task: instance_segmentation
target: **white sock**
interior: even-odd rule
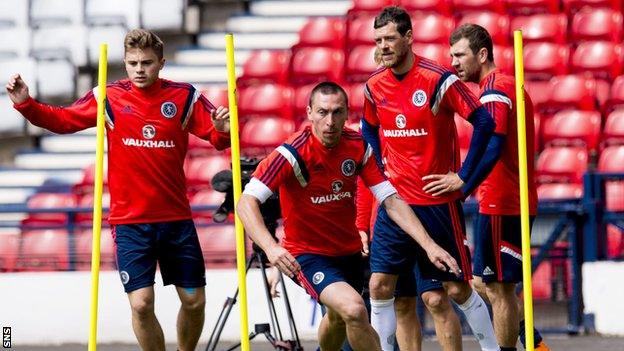
[[[498,351],[500,350],[494,331],[493,327],[487,307],[483,299],[473,290],[471,295],[465,303],[458,305],[463,312],[470,326],[475,337],[478,341],[483,351]]]
[[[381,342],[381,347],[383,351],[393,351],[394,347],[396,328],[396,316],[394,306],[394,298],[387,300],[377,300],[371,299],[371,324],[378,334]]]

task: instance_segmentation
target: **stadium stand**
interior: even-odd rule
[[[565,146],[573,146],[578,145],[586,147],[591,152],[595,152],[599,144],[601,131],[601,116],[599,111],[588,111],[566,110],[558,112],[551,117],[545,119],[543,126],[543,140],[546,146],[554,145]]]
[[[602,40],[618,43],[622,40],[622,34],[624,30],[624,25],[622,13],[613,9],[607,8],[595,8],[585,7],[573,15],[570,27],[571,41]]]
[[[16,228],[3,228],[0,232],[0,272],[11,272],[15,270],[18,257],[19,253],[20,239],[21,234],[20,229]]]
[[[431,14],[422,14],[420,15],[412,16],[412,22],[413,28],[418,28],[420,29],[413,32],[413,38],[414,42],[423,43],[440,43],[447,44],[449,36],[455,27],[455,21],[452,17],[448,17],[443,15]]]
[[[262,83],[276,83],[283,84],[288,82],[290,55],[290,51],[284,50],[253,50],[243,66],[243,74],[237,81],[241,86],[246,85],[252,85]]]
[[[537,181],[541,183],[564,182],[575,183],[580,184],[582,177],[588,166],[588,153],[586,149],[582,147],[546,147],[538,157],[535,168]]]
[[[76,233],[74,237],[76,251],[74,256],[76,267],[75,265],[76,270],[85,271],[89,271],[91,268],[91,259],[92,247],[93,229],[89,228]],[[100,270],[114,270],[117,268],[115,251],[114,247],[115,245],[113,236],[110,228],[104,228],[101,229],[100,242]]]
[[[508,14],[484,11],[482,12],[472,12],[468,13],[462,17],[458,24],[459,25],[466,23],[472,23],[477,24],[485,28],[490,34],[494,43],[498,45],[510,45],[510,18]]]
[[[556,14],[537,14],[529,16],[520,16],[516,17],[511,20],[511,29],[521,29],[523,32],[523,40],[525,43],[534,42],[551,42],[565,44],[567,43],[568,20],[566,15],[561,13]]]
[[[371,72],[375,71],[378,67],[374,60],[374,55],[376,47],[374,45],[370,46],[365,46],[358,46],[351,49],[348,54],[345,76],[348,81],[357,82],[364,82],[370,76]]]
[[[527,15],[543,13],[556,13],[560,12],[560,0],[507,0],[506,2],[507,6],[507,10],[510,14],[515,15]]]
[[[564,75],[568,74],[568,65],[570,54],[570,50],[568,46],[563,44],[550,43],[546,42],[527,43],[523,48],[524,66],[526,79],[531,80],[547,80],[556,75]]]
[[[241,89],[238,97],[239,113],[246,118],[250,118],[254,116],[278,116],[287,119],[292,119],[293,90],[290,86],[286,86],[274,84],[263,84],[247,87]]]
[[[606,145],[620,144],[624,144],[624,109],[620,109],[614,111],[609,114],[606,120],[603,132],[603,140]]]
[[[21,271],[51,271],[66,270],[70,267],[68,231],[64,229],[45,229],[41,230],[35,230],[23,231],[21,237],[21,242],[18,259],[16,263],[16,268]]]
[[[584,42],[578,45],[572,56],[571,63],[571,69],[577,72],[587,72],[593,74],[595,78],[604,78],[613,79],[621,73],[624,65],[624,50],[622,45],[601,41],[595,42]]]

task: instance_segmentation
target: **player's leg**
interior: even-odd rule
[[[165,285],[174,284],[181,302],[180,308],[177,319],[177,334],[178,350],[183,351],[194,350],[197,344],[203,328],[205,316],[205,267],[202,252],[194,225],[191,220],[178,221],[159,224],[159,259],[161,274]]]
[[[131,309],[133,330],[141,348],[145,350],[165,350],[165,346],[163,332],[154,312],[154,291],[153,287],[156,268],[155,237],[153,225],[148,224],[134,224],[130,225],[114,225],[113,230],[113,235],[116,246],[116,257],[121,280],[128,297]]]
[[[518,338],[519,330],[519,302],[515,292],[516,283],[510,283],[492,282],[486,284],[486,289],[487,295],[492,304],[494,325],[495,330],[498,342],[501,347],[501,350],[506,351],[515,350]]]
[[[320,295],[320,301],[327,307],[328,311],[326,317],[328,321],[327,326],[323,335],[319,329],[319,342],[323,351],[330,350],[339,350],[343,342],[330,333],[337,329],[342,329],[342,323],[337,323],[336,315],[344,322],[344,329],[350,345],[356,351],[381,350],[379,339],[376,332],[369,323],[367,311],[363,300],[358,292],[351,286],[345,282],[335,282],[324,288]]]
[[[345,323],[338,313],[326,307],[326,312],[321,321],[317,332],[318,336],[320,351],[327,351],[340,350],[346,339],[346,330]]]
[[[421,349],[422,340],[421,325],[416,310],[416,306],[417,304],[415,296],[397,296],[395,299],[395,308],[397,324],[396,331],[396,336],[397,342],[401,351],[420,351]]]
[[[372,273],[369,284],[371,309],[371,324],[378,334],[384,351],[390,351],[394,350],[395,336],[397,325],[394,303],[394,292],[398,276],[391,274],[376,272],[378,273]]]

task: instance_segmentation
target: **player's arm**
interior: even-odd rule
[[[362,179],[358,177],[357,183],[356,200],[356,224],[362,243],[362,252],[365,256],[369,254],[370,235],[370,226],[374,201],[373,196],[369,189],[365,185]]]
[[[364,88],[365,89],[364,116],[361,121],[361,132],[364,139],[372,148],[375,159],[378,166],[383,171],[383,160],[381,150],[381,143],[379,133],[379,120],[377,116],[375,103],[367,83]]]
[[[92,91],[91,91],[68,107],[61,107],[44,104],[36,101],[29,94],[28,87],[19,74],[12,76],[6,86],[9,97],[14,104],[14,108],[17,110],[34,125],[44,128],[56,133],[63,134],[71,133],[91,127],[95,126],[97,121],[97,102]]]
[[[193,87],[188,97],[189,101],[187,103],[191,105],[189,116],[184,116],[183,126],[191,133],[201,138],[210,142],[216,149],[221,150],[228,148],[230,145],[230,136],[229,132],[230,128],[229,114],[229,110],[222,106],[215,106],[202,94]]]

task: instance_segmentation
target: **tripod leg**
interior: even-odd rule
[[[283,293],[284,301],[285,306],[289,323],[291,334],[295,339],[296,345],[295,345],[297,350],[303,350],[301,344],[296,326],[291,307],[288,295],[286,289],[286,285],[284,279],[281,279],[281,285]]]
[[[265,293],[268,306],[269,310],[270,320],[271,318],[271,324],[273,328],[276,332],[279,340],[283,340],[283,338],[281,330],[275,309],[275,308],[270,292],[270,287],[269,285],[265,267],[263,261],[262,263],[262,258],[259,253],[255,253],[256,257],[260,262],[261,272],[265,289]]]

